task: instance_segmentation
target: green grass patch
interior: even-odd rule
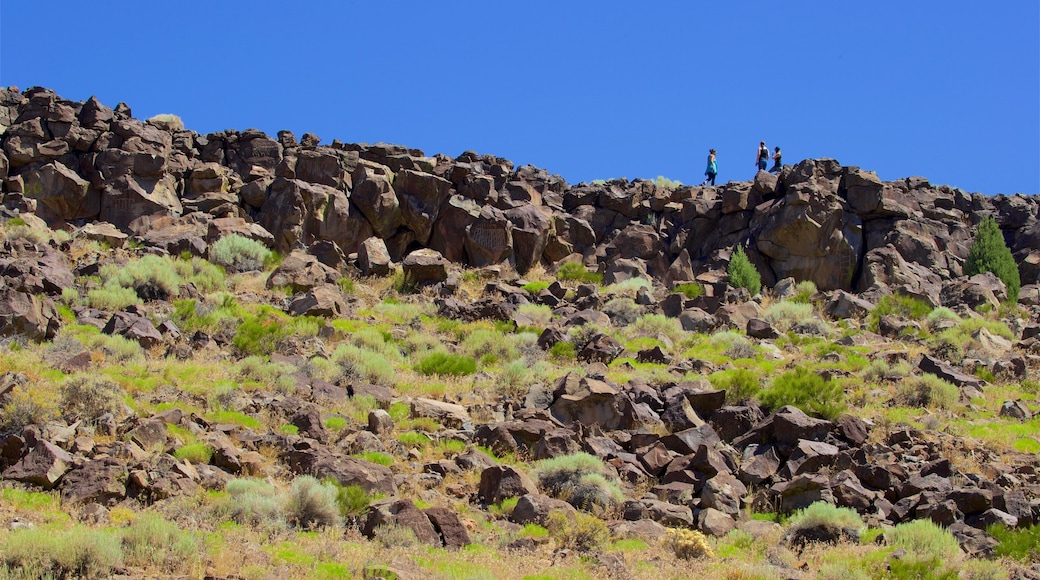
[[[759,392],[758,400],[769,409],[774,410],[786,405],[794,405],[809,414],[828,419],[835,419],[845,411],[844,394],[840,384],[832,380],[826,380],[808,367],[798,367],[777,377],[769,387]]]
[[[237,411],[221,410],[210,412],[207,418],[211,423],[222,424],[234,424],[254,430],[260,430],[263,426],[262,422],[258,419]]]
[[[345,428],[349,425],[349,420],[344,417],[334,416],[326,418],[323,425],[328,429],[334,431],[339,431]]]
[[[430,444],[431,440],[429,437],[424,434],[412,431],[413,432],[406,432],[399,435],[397,439],[403,445],[407,447],[417,447],[422,448]]]
[[[532,295],[537,295],[550,286],[550,282],[540,281],[530,282],[522,286],[525,291]]]
[[[384,453],[372,451],[370,451],[357,454],[352,456],[372,463],[384,466],[391,466],[394,462],[393,457]]]
[[[589,270],[584,265],[574,262],[569,262],[560,266],[556,274],[557,280],[562,281],[575,281],[581,283],[601,284],[603,275]]]
[[[193,464],[204,465],[209,463],[213,456],[214,450],[209,444],[201,442],[193,442],[180,446],[174,453],[174,457],[180,460],[185,460],[189,461]]]
[[[1033,525],[1028,527],[1011,529],[999,524],[994,524],[987,527],[986,531],[1000,542],[995,551],[998,556],[1006,557],[1020,561],[1040,562],[1040,525]]]
[[[473,357],[445,352],[437,351],[424,356],[414,367],[416,371],[425,376],[462,376],[476,373],[476,361]]]
[[[704,287],[700,284],[696,282],[685,282],[674,286],[672,290],[675,292],[683,294],[687,299],[694,299],[704,294]]]

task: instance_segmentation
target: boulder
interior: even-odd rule
[[[393,474],[390,469],[384,466],[338,453],[322,446],[304,441],[293,446],[284,453],[282,458],[293,473],[303,475],[312,475],[320,479],[332,478],[342,486],[357,485],[370,493],[378,492],[390,495],[396,494],[397,489]]]
[[[143,348],[148,349],[163,343],[162,334],[156,329],[148,317],[126,311],[113,314],[102,330],[103,334],[116,335],[138,342]]]
[[[459,429],[472,424],[472,419],[464,406],[420,397],[411,400],[411,417],[426,417],[436,419],[443,427]]]
[[[375,237],[370,237],[360,244],[358,255],[358,265],[364,275],[386,276],[390,274],[392,261],[385,243],[381,238]]]
[[[457,514],[452,509],[445,507],[433,507],[423,510],[433,526],[440,536],[443,546],[449,548],[460,548],[472,543],[466,527],[460,520]]]
[[[505,499],[538,493],[537,486],[527,475],[511,466],[494,465],[486,468],[481,472],[478,494],[487,504],[496,504]]]
[[[294,316],[311,316],[329,318],[339,318],[345,316],[349,311],[349,307],[339,287],[331,284],[322,284],[312,288],[308,291],[293,297],[287,308],[288,312]]]
[[[39,341],[52,339],[57,333],[61,325],[61,319],[53,303],[50,298],[36,296],[26,292],[19,291],[3,284],[0,279],[0,336],[24,335],[30,339]]]
[[[708,535],[721,538],[736,528],[736,522],[730,514],[711,508],[705,508],[700,511],[697,518],[697,527],[704,533]]]
[[[403,259],[402,266],[405,276],[415,284],[421,286],[445,281],[448,277],[449,262],[435,250],[429,249],[419,249],[411,252]]]
[[[918,365],[919,369],[923,372],[932,374],[942,379],[959,387],[973,387],[980,390],[984,384],[982,380],[957,370],[951,365],[929,355],[925,354],[922,358]]]
[[[38,441],[18,462],[3,471],[3,478],[10,480],[34,484],[46,489],[52,489],[73,465],[73,458],[66,451],[47,441]]]
[[[37,212],[50,222],[60,226],[62,222],[96,218],[101,209],[101,195],[88,181],[60,162],[52,162],[22,174],[24,196],[39,201],[40,207]],[[59,221],[54,222],[52,217]]]
[[[435,547],[443,547],[441,537],[426,514],[421,510],[409,499],[400,499],[398,500],[386,500],[374,503],[370,506],[361,532],[370,538],[374,537],[377,527],[393,524],[412,530],[420,542]]]
[[[80,503],[96,502],[105,506],[119,501],[126,497],[126,488],[128,473],[126,465],[120,460],[109,457],[86,462],[82,466],[67,473],[61,483],[61,492],[64,500]]]
[[[550,513],[557,510],[562,510],[569,515],[576,513],[576,509],[570,504],[565,501],[556,499],[539,493],[530,493],[520,497],[510,516],[510,520],[515,523],[521,525],[532,523],[544,526]]]
[[[339,276],[336,271],[323,264],[314,256],[298,251],[292,251],[282,262],[279,266],[272,271],[266,282],[266,288],[277,288],[286,287],[295,293],[306,292],[318,286],[325,284],[335,284]]]

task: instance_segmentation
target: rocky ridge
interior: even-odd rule
[[[1040,206],[1036,197],[970,194],[918,178],[882,183],[874,174],[830,160],[806,160],[773,176],[716,187],[661,188],[646,180],[571,185],[543,170],[468,151],[455,159],[391,145],[321,144],[315,135],[270,137],[254,130],[197,135],[168,120],[137,121],[128,107],[64,101],[48,89],[0,92],[1,171],[5,217],[74,233],[74,240],[103,240],[114,253],[69,259],[70,244],[8,240],[0,254],[0,333],[37,340],[54,340],[65,323],[56,306],[64,289],[86,292],[82,280],[107,263],[147,254],[207,256],[211,243],[231,233],[253,238],[287,256],[266,278],[267,288],[289,288],[293,296],[275,304],[288,313],[338,319],[363,306],[334,284],[343,277],[406,271],[443,318],[462,321],[493,320],[520,328],[537,327],[519,311],[524,303],[549,306],[554,314],[537,343],[545,351],[585,324],[606,330],[626,324],[607,306],[614,296],[598,285],[552,283],[536,294],[523,289],[523,274],[575,261],[602,273],[605,285],[640,277],[655,281],[633,297],[641,311],[677,319],[686,332],[739,331],[783,359],[776,328],[764,320],[764,304],[725,283],[724,268],[733,247],[742,244],[778,300],[806,279],[822,291],[813,298],[828,318],[862,327],[881,297],[894,292],[971,316],[982,304],[997,309],[1007,292],[993,275],[961,276],[974,227],[985,215],[995,216],[1020,266],[1022,315],[1010,321],[1015,340],[979,335],[988,346],[959,361],[905,347],[913,320],[883,316],[877,330],[835,338],[835,345],[864,346],[954,384],[967,402],[988,386],[974,374],[979,367],[1007,381],[1036,380],[1040,313],[1036,299],[1040,270]],[[3,434],[0,463],[4,479],[58,492],[70,502],[104,508],[130,501],[148,504],[223,486],[233,477],[266,474],[262,450],[277,450],[278,473],[326,477],[388,496],[371,509],[361,527],[369,535],[381,524],[396,521],[433,546],[469,544],[467,528],[444,498],[484,506],[519,497],[511,521],[543,523],[551,510],[574,508],[552,497],[524,472],[472,447],[539,460],[585,452],[604,460],[613,479],[646,494],[625,496],[610,526],[657,538],[668,527],[694,527],[717,537],[747,523],[746,511],[792,511],[820,500],[853,508],[879,526],[925,517],[950,528],[970,554],[986,554],[994,544],[981,530],[994,521],[1023,526],[1040,522],[1040,477],[1036,455],[987,451],[948,433],[902,425],[880,427],[851,414],[825,420],[790,405],[770,410],[751,401],[731,402],[703,377],[725,367],[657,347],[630,353],[607,331],[575,344],[583,368],[525,388],[522,396],[489,401],[398,396],[392,386],[346,381],[334,384],[297,372],[287,393],[255,392],[233,402],[242,413],[272,413],[297,429],[295,435],[218,423],[173,408],[150,416],[108,416],[93,426],[58,421]],[[332,434],[324,426],[330,404],[364,394],[384,406],[406,399],[410,418],[433,418],[441,428],[428,436],[467,444],[465,453],[403,469],[379,465],[353,456],[369,450],[420,460],[387,437],[396,427],[384,410],[371,411],[367,424]],[[169,319],[168,298],[137,289],[145,303],[114,312],[75,308],[76,322],[133,340],[151,352],[190,358],[209,349],[230,349],[231,336],[183,335]],[[664,367],[675,380],[611,380],[611,365],[623,355]],[[204,465],[174,459],[177,440],[170,427],[189,430],[215,450]],[[301,370],[322,347],[299,345],[271,358]],[[462,266],[491,273],[477,296],[460,289]],[[34,386],[24,374],[9,373],[0,378],[1,396]],[[1010,400],[1000,414],[1030,420],[1030,405]],[[86,370],[97,364],[88,354],[59,361],[68,369]],[[670,289],[695,279],[705,293],[692,299]],[[437,506],[421,510],[400,490],[417,490]],[[463,473],[479,474],[476,488],[444,483]],[[342,337],[328,324],[319,335],[331,342]],[[977,470],[950,458],[973,455]],[[818,330],[794,328],[795,335],[814,336]]]

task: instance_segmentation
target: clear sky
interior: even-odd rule
[[[613,177],[667,177],[691,184],[701,181],[708,147],[718,149],[719,181],[751,179],[757,142],[782,146],[787,164],[809,157],[830,157],[877,172],[885,181],[918,174],[934,182],[985,193],[1040,193],[1040,4],[1037,0],[703,1],[561,0],[412,2],[383,0],[297,1],[0,0],[0,85],[45,86],[74,101],[96,96],[108,106],[128,102],[137,118],[172,112],[197,132],[253,128],[316,133],[326,142],[391,142],[454,156],[469,149],[548,169],[573,183]]]

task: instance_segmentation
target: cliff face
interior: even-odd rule
[[[275,139],[255,129],[199,135],[168,119],[137,120],[124,103],[111,110],[93,98],[85,102],[64,101],[52,91],[36,87],[21,93],[0,89],[0,172],[7,215],[33,213],[52,227],[69,227],[102,220],[169,251],[205,253],[208,241],[231,232],[251,236],[283,252],[306,247],[330,265],[340,266],[370,238],[380,238],[394,261],[419,248],[432,248],[451,261],[477,266],[508,262],[522,273],[534,265],[576,258],[605,272],[607,281],[643,274],[667,281],[714,280],[736,244],[744,245],[768,285],[784,277],[814,281],[819,288],[878,293],[899,289],[939,306],[944,282],[960,275],[976,224],[989,214],[996,218],[1019,264],[1024,286],[1040,281],[1040,204],[1035,196],[982,196],[916,178],[882,183],[875,174],[828,159],[804,160],[774,176],[761,171],[752,182],[732,182],[721,186],[665,188],[641,180],[569,185],[561,177],[532,166],[515,167],[509,160],[467,152],[453,159],[399,146],[334,143],[320,147],[318,138],[307,133],[300,140],[284,130]]]

